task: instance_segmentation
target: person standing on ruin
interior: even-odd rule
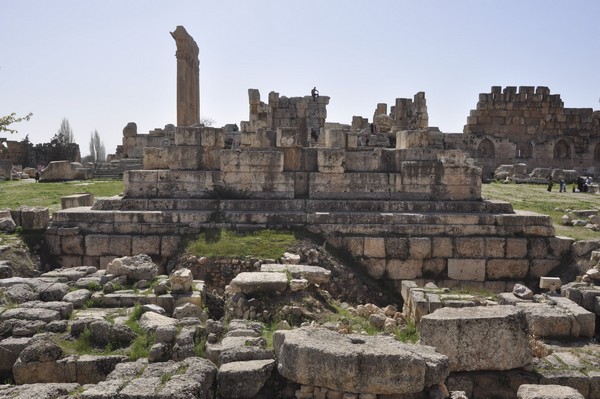
[[[313,101],[315,101],[317,100],[319,96],[319,91],[315,88],[317,87],[313,87],[313,89],[311,91],[311,95],[313,99]]]

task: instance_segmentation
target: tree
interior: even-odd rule
[[[8,128],[10,125],[14,123],[20,122],[25,120],[26,121],[30,120],[32,113],[30,113],[23,117],[17,117],[15,112],[9,115],[0,117],[0,132],[17,133],[17,130]]]
[[[213,119],[208,117],[201,117],[200,120],[200,124],[206,127],[211,127],[217,122]]]
[[[89,146],[91,161],[94,162],[104,162],[106,158],[106,153],[104,145],[100,138],[98,131],[94,130],[95,131],[91,133]]]
[[[57,133],[58,138],[60,142],[65,144],[74,143],[74,135],[69,122],[67,118],[63,118],[59,129]]]

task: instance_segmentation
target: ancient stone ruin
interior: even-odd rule
[[[272,91],[264,103],[257,89],[249,89],[249,121],[242,121],[240,130],[199,126],[190,114],[197,114],[195,106],[180,119],[155,135],[138,135],[134,124],[125,127],[123,151],[143,161],[143,168],[124,171],[124,196],[99,199],[81,196],[65,197],[62,210],[55,213],[43,237],[59,268],[30,279],[14,277],[8,263],[0,266],[0,375],[16,383],[0,385],[0,395],[14,397],[147,398],[295,398],[299,399],[534,398],[559,392],[562,397],[600,398],[600,350],[594,340],[600,292],[591,282],[600,278],[600,264],[593,265],[578,281],[564,286],[560,295],[561,275],[574,274],[571,260],[592,253],[591,261],[598,262],[600,243],[576,243],[570,238],[556,237],[550,216],[514,211],[509,203],[481,200],[481,170],[462,148],[449,148],[447,135],[429,127],[424,92],[411,99],[397,99],[389,114],[385,104],[378,104],[371,126],[367,118],[355,117],[351,126],[326,122],[329,96],[284,97]],[[253,231],[267,228],[304,230],[321,242],[278,259],[178,259],[184,237],[221,229]],[[178,49],[178,76],[183,69],[185,85],[194,84],[197,46],[181,26],[173,33]],[[64,349],[65,341],[80,343],[87,340],[97,349],[109,347],[118,354],[73,354]],[[335,302],[331,296],[346,289],[389,304]],[[150,347],[147,355],[137,358],[134,350],[143,344]],[[343,262],[327,253],[326,248],[336,250]],[[342,315],[333,322],[326,314]],[[464,288],[485,293],[463,293]]]

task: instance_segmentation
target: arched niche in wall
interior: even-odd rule
[[[560,140],[555,144],[554,149],[554,158],[557,159],[566,159],[570,158],[570,147],[566,140]]]
[[[526,142],[524,143],[518,143],[516,147],[516,154],[515,154],[517,158],[532,158],[533,154],[533,147],[531,143],[530,142]]]
[[[478,156],[482,158],[492,158],[495,156],[495,152],[494,145],[491,140],[487,139],[483,139],[480,143],[478,147]]]

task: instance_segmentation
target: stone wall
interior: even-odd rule
[[[547,87],[522,86],[518,88],[511,86],[505,87],[493,86],[490,93],[480,93],[476,109],[472,110],[465,126],[463,135],[455,134],[445,134],[446,148],[460,148],[467,151],[483,168],[484,176],[488,176],[499,164],[526,163],[530,168],[543,167],[577,170],[585,174],[600,175],[600,169],[597,165],[600,160],[600,112],[589,108],[565,108],[559,94],[551,94]]]

